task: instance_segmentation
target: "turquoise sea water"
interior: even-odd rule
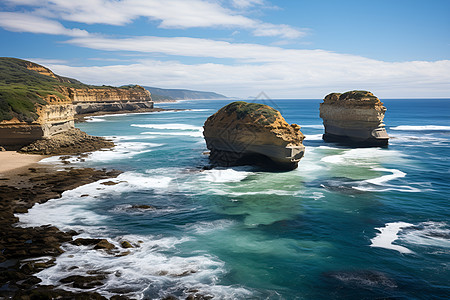
[[[450,294],[450,230],[449,193],[450,99],[445,99],[383,100],[388,109],[385,121],[391,140],[388,148],[346,148],[321,141],[323,129],[319,113],[319,100],[274,100],[263,102],[279,109],[289,123],[298,123],[305,136],[306,154],[295,171],[276,173],[265,172],[251,167],[221,168],[205,171],[200,169],[208,163],[201,127],[208,116],[230,101],[184,101],[159,105],[165,108],[190,108],[186,111],[100,116],[77,126],[90,134],[111,137],[119,145],[112,151],[98,151],[81,160],[74,157],[71,162],[78,167],[115,168],[125,172],[112,181],[117,185],[102,185],[103,180],[64,193],[62,198],[38,205],[19,218],[24,226],[53,224],[64,230],[75,229],[84,237],[106,238],[120,247],[120,242],[126,240],[137,246],[124,256],[68,245],[55,266],[38,273],[44,284],[62,285],[59,280],[71,275],[84,275],[93,270],[109,273],[107,284],[94,289],[106,296],[121,293],[134,298],[157,299],[171,294],[181,298],[194,292],[223,299],[448,299]],[[134,205],[151,205],[156,209],[138,209]],[[57,158],[48,158],[47,162],[60,163]]]

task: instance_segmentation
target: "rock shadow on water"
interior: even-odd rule
[[[329,296],[334,299],[373,299],[377,298],[388,299],[398,299],[395,295],[398,288],[398,283],[388,274],[383,272],[372,270],[343,270],[341,271],[331,271],[322,273],[322,279],[326,284]]]
[[[323,180],[321,179],[315,180],[309,183],[305,183],[305,187],[312,187],[323,188],[329,191],[352,195],[362,194],[366,192],[354,188],[357,187],[361,184],[361,181],[357,180],[350,179],[345,177],[331,177],[333,178]]]

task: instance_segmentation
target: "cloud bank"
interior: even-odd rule
[[[0,27],[10,31],[67,36],[66,45],[96,50],[100,53],[109,53],[106,66],[71,66],[67,63],[48,63],[49,59],[41,61],[61,75],[73,77],[90,84],[104,84],[119,85],[132,83],[170,88],[185,88],[215,91],[229,96],[244,97],[254,96],[263,91],[272,97],[285,98],[320,98],[332,91],[340,92],[355,89],[372,90],[378,97],[450,97],[450,60],[390,62],[323,50],[305,50],[251,43],[239,43],[208,38],[151,36],[111,36],[100,33],[91,33],[82,29],[85,24],[101,24],[125,27],[142,17],[150,21],[150,28],[155,26],[168,31],[175,29],[204,28],[226,30],[247,30],[255,36],[268,36],[280,39],[297,39],[305,35],[303,31],[288,25],[267,23],[247,16],[242,12],[248,9],[256,9],[269,5],[265,0],[115,0],[79,0],[75,1],[57,0],[5,0],[10,9],[20,7],[17,11],[0,12]],[[208,63],[193,63],[193,58]],[[80,28],[71,28],[66,24],[75,24]],[[124,62],[111,64],[115,60]]]

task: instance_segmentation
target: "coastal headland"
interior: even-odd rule
[[[14,214],[27,212],[33,205],[61,197],[63,192],[98,180],[117,177],[121,171],[103,169],[60,167],[37,163],[48,155],[81,155],[85,153],[114,147],[114,143],[101,137],[91,136],[73,126],[76,120],[82,121],[86,116],[130,112],[151,112],[164,110],[159,108],[154,108],[150,92],[139,86],[135,85],[121,87],[99,86],[90,86],[73,79],[57,75],[47,68],[31,62],[12,58],[0,58],[0,151],[0,228],[0,297],[19,299],[52,299],[56,298],[71,299],[107,299],[96,293],[88,292],[76,294],[49,286],[39,285],[40,281],[34,274],[53,265],[57,256],[62,253],[61,244],[72,241],[85,245],[92,245],[96,249],[111,250],[114,246],[106,240],[98,240],[73,239],[77,232],[64,232],[50,225],[31,228],[22,228],[17,226],[18,219]],[[95,286],[101,279],[101,275],[91,277],[67,278],[67,283],[85,289]]]

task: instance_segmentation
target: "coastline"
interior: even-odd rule
[[[74,231],[63,232],[50,224],[38,227],[17,227],[16,225],[19,220],[14,214],[25,213],[37,203],[44,203],[51,199],[60,198],[63,192],[103,179],[116,177],[122,172],[115,170],[100,170],[89,168],[83,168],[79,169],[71,167],[60,168],[55,166],[35,163],[31,163],[3,172],[0,183],[0,226],[2,230],[0,234],[0,297],[26,299],[37,297],[44,299],[63,298],[67,299],[83,297],[83,299],[106,299],[99,294],[90,292],[78,293],[73,293],[59,289],[53,286],[44,286],[38,285],[41,281],[34,274],[54,265],[56,257],[63,253],[60,247],[63,243],[71,242],[78,233]],[[33,155],[34,160],[41,156]],[[21,154],[19,157],[32,155]]]
[[[41,204],[53,199],[61,198],[63,192],[104,179],[114,178],[123,172],[116,170],[108,170],[104,169],[64,167],[48,164],[38,163],[43,159],[52,155],[76,155],[100,150],[104,147],[114,147],[115,145],[101,137],[90,136],[76,128],[72,135],[56,137],[38,142],[44,144],[45,151],[36,149],[36,143],[28,145],[29,153],[10,151],[0,151],[0,226],[1,230],[0,235],[0,297],[26,299],[37,297],[44,299],[62,298],[67,299],[107,299],[96,292],[71,292],[60,289],[56,286],[38,285],[42,281],[33,275],[47,268],[53,266],[57,257],[64,252],[61,248],[62,243],[80,243],[84,245],[93,245],[95,249],[106,249],[111,250],[112,244],[105,240],[76,239],[78,233],[74,231],[64,232],[51,224],[37,227],[17,227],[19,219],[15,214],[26,213],[36,204]],[[98,284],[98,279],[95,275],[91,278],[81,276],[76,278],[67,278],[72,285],[87,289],[93,284]],[[102,112],[77,116],[84,121],[84,117],[112,114],[156,112],[168,110],[156,108],[143,111],[130,111]],[[65,145],[66,139],[80,138],[76,144],[72,143]],[[129,299],[123,296],[114,296],[120,299]],[[62,137],[63,142],[59,141]]]
[[[15,151],[2,151],[0,154],[0,179],[6,176],[9,176],[25,170],[30,167],[37,166],[39,161],[48,156],[43,155],[27,154],[19,153]]]

